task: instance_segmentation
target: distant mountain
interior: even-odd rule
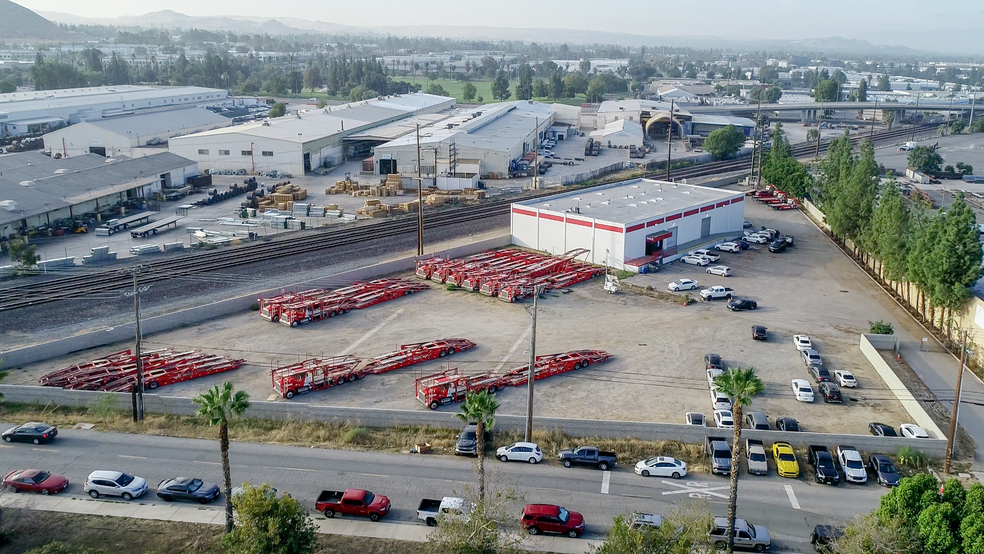
[[[368,33],[366,29],[316,21],[309,21],[292,18],[273,19],[259,17],[189,16],[169,9],[137,16],[103,17],[96,18],[80,16],[68,13],[43,11],[38,12],[59,23],[84,25],[110,25],[122,27],[156,28],[174,30],[186,30],[192,28],[213,31],[226,31],[240,34],[245,33],[278,35],[301,34],[314,32],[329,33]]]
[[[34,12],[8,0],[0,0],[0,35],[4,40],[15,39],[42,39],[55,40],[71,38],[71,33],[66,32],[55,24]]]

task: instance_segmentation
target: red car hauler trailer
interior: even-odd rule
[[[343,288],[334,290],[316,289],[295,293],[284,293],[274,297],[258,300],[261,317],[269,321],[278,322],[290,327],[339,315],[355,309],[360,309],[427,289],[428,286],[418,282],[402,279],[379,279],[367,282],[359,282]]]
[[[86,390],[120,392],[129,391],[136,382],[136,357],[127,349],[93,361],[66,367],[42,376],[39,381],[41,385],[77,390]],[[209,355],[196,350],[176,353],[169,349],[142,352],[141,359],[145,388],[152,390],[162,386],[236,369],[246,362],[245,360]]]

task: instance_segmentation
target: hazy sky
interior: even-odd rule
[[[111,17],[119,15],[137,15],[167,9],[191,15],[298,17],[357,26],[387,26],[440,24],[512,27],[586,29],[648,35],[705,35],[786,39],[839,36],[864,39],[869,28],[881,38],[894,29],[901,44],[913,29],[984,29],[984,0],[828,0],[824,2],[796,0],[496,0],[492,2],[429,0],[308,1],[302,0],[171,0],[164,2],[145,0],[15,0],[33,10],[64,12],[91,17]]]

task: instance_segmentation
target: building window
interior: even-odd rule
[[[252,152],[248,150],[244,150],[240,152],[242,156],[251,156],[252,154]]]
[[[267,157],[273,157],[274,153],[271,151],[262,151],[262,156]]]
[[[230,155],[230,151],[228,150],[220,150],[218,151],[220,156],[226,156]]]
[[[207,149],[199,149],[198,152],[199,155],[209,155],[209,150]]]

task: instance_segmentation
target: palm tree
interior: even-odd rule
[[[752,398],[764,392],[766,386],[755,374],[754,368],[738,366],[714,378],[714,384],[717,390],[731,398],[734,424],[731,465],[727,536],[728,540],[727,552],[733,552],[734,542],[734,527],[736,515],[736,511],[740,457],[740,438],[742,418],[742,409],[751,403]]]
[[[476,423],[476,452],[478,465],[479,499],[484,501],[485,487],[485,469],[484,465],[485,445],[484,436],[486,429],[492,429],[496,423],[494,417],[499,405],[494,396],[485,390],[469,394],[461,405],[461,412],[455,414],[460,420],[466,423]]]
[[[224,489],[226,504],[226,533],[230,533],[233,529],[234,523],[233,515],[231,475],[229,460],[229,445],[228,420],[230,416],[243,414],[249,408],[249,395],[244,391],[237,391],[233,394],[233,383],[226,382],[221,385],[216,385],[204,393],[197,396],[193,400],[200,406],[196,414],[208,419],[210,425],[219,425],[220,448],[224,482]]]

